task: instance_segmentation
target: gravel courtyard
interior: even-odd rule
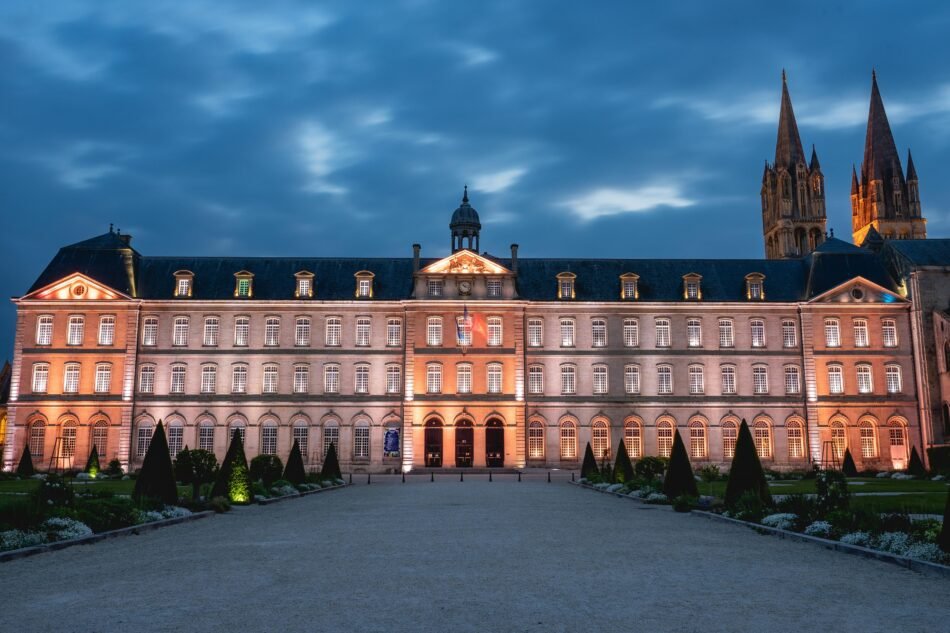
[[[752,531],[593,493],[560,482],[528,481],[517,484],[509,474],[490,483],[483,477],[445,477],[435,483],[417,475],[404,485],[395,478],[264,507],[240,508],[233,513],[134,536],[0,564],[0,631],[190,631],[479,632],[694,631],[947,631],[949,582],[886,564],[758,535]]]

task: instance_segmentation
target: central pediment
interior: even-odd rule
[[[511,271],[495,262],[468,250],[462,250],[431,264],[420,270],[420,274],[478,275],[504,275],[511,274]]]

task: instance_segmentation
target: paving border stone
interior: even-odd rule
[[[349,484],[343,483],[345,484],[339,484],[329,487],[306,491],[295,494],[257,500],[257,505],[268,505],[290,499],[293,499],[308,496],[314,494],[340,489],[347,487]]]

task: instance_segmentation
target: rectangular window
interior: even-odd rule
[[[355,393],[361,394],[365,394],[369,392],[369,365],[357,365],[355,368],[355,382],[354,387]]]
[[[594,394],[603,395],[608,393],[608,370],[606,366],[595,366],[593,369],[593,390]]]
[[[427,293],[429,297],[439,297],[443,296],[444,284],[443,280],[439,279],[429,279],[427,283]]]
[[[638,321],[635,319],[625,319],[623,323],[623,341],[625,347],[639,347],[639,336]]]
[[[186,370],[185,366],[178,365],[172,367],[171,371],[169,392],[175,394],[182,394],[185,390],[185,382]]]
[[[795,423],[787,428],[789,458],[794,459],[800,459],[804,458],[804,440],[802,428]]]
[[[762,300],[762,282],[758,281],[750,281],[748,291],[749,289],[749,298],[753,300]]]
[[[38,363],[33,365],[32,388],[32,393],[47,393],[48,388],[49,365],[45,363]]]
[[[502,365],[498,364],[489,364],[487,368],[487,381],[488,393],[493,394],[498,394],[502,392]]]
[[[201,382],[201,393],[208,394],[212,394],[216,392],[216,366],[212,365],[206,365],[202,367]]]
[[[672,394],[673,390],[672,373],[672,368],[668,366],[661,366],[657,368],[658,388],[658,394]]]
[[[722,348],[730,348],[734,347],[734,329],[732,320],[726,319],[719,319],[719,346]]]
[[[868,325],[867,320],[863,319],[855,319],[853,322],[855,347],[869,347]]]
[[[309,443],[309,430],[307,426],[295,425],[293,428],[293,435],[292,439],[297,442],[300,451],[303,459],[306,463],[308,461]]]
[[[176,292],[176,296],[180,298],[186,297],[190,296],[190,289],[191,279],[186,277],[179,277],[177,280]]]
[[[139,390],[141,393],[148,394],[154,393],[155,370],[155,366],[151,365],[147,365],[140,368],[139,381]]]
[[[340,369],[338,365],[327,365],[324,369],[324,392],[334,394],[339,393],[340,383]]]
[[[239,394],[244,394],[247,390],[247,380],[248,374],[246,365],[235,365],[232,370],[232,393]]]
[[[625,393],[630,394],[640,394],[640,374],[639,367],[634,365],[627,365],[624,370],[624,377]]]
[[[542,459],[544,456],[544,432],[543,428],[539,422],[531,422],[528,428],[528,455],[529,459]]]
[[[311,322],[309,318],[300,317],[296,319],[295,326],[295,346],[302,347],[310,346],[311,326]]]
[[[354,457],[358,459],[369,459],[369,427],[365,426],[357,426],[354,430]]]
[[[606,320],[600,319],[596,319],[592,321],[592,347],[605,347],[607,344],[607,325]]]
[[[358,280],[358,297],[365,298],[371,297],[372,280],[368,278],[362,278]]]
[[[687,329],[688,347],[700,347],[702,344],[702,334],[701,321],[698,319],[689,319],[687,322]]]
[[[251,278],[241,278],[237,280],[236,296],[241,297],[250,297],[251,293]]]
[[[53,316],[40,316],[37,321],[36,338],[36,345],[50,345],[52,341],[53,321]]]
[[[442,393],[442,378],[441,365],[433,363],[427,365],[426,380],[427,393],[434,394]]]
[[[577,458],[577,447],[576,428],[571,424],[565,423],[560,430],[560,455],[562,460],[573,460]]]
[[[572,366],[561,366],[561,394],[570,395],[576,393],[576,369]]]
[[[100,394],[109,392],[111,381],[111,365],[102,363],[96,365],[95,382],[94,388],[96,393]]]
[[[305,365],[296,365],[294,368],[294,374],[293,391],[297,394],[303,394],[309,392],[309,366]]]
[[[487,294],[489,297],[496,298],[502,296],[502,281],[499,279],[488,279],[486,283],[487,285]]]
[[[188,331],[189,319],[186,317],[178,317],[174,319],[173,330],[173,346],[186,346],[188,343]]]
[[[278,367],[275,365],[265,365],[263,371],[262,392],[266,394],[273,394],[277,393],[278,373]]]
[[[153,430],[150,426],[145,426],[138,429],[137,438],[136,449],[138,457],[144,457],[149,447],[151,441]]]
[[[754,394],[768,394],[768,385],[767,368],[764,366],[753,366],[753,378]]]
[[[359,317],[356,322],[356,346],[370,346],[370,332],[371,322],[368,317]]]
[[[238,347],[246,347],[249,343],[249,335],[250,319],[247,317],[237,317],[235,320],[234,341],[234,345]]]
[[[219,338],[219,319],[216,317],[209,317],[205,319],[204,325],[203,344],[205,346],[217,346]]]
[[[170,426],[168,428],[168,443],[170,455],[174,459],[183,448],[183,434],[184,428],[181,426]]]
[[[279,345],[279,337],[280,319],[276,317],[268,317],[265,321],[265,334],[264,345],[272,347]]]
[[[799,368],[792,366],[786,366],[784,370],[785,380],[785,390],[786,394],[799,394],[801,391],[801,385]]]
[[[204,424],[199,427],[198,446],[199,450],[205,450],[210,452],[214,452],[214,426]]]
[[[81,316],[71,316],[68,321],[67,344],[70,345],[81,345],[83,341],[84,331],[84,318]]]
[[[886,386],[888,394],[896,394],[902,392],[902,385],[901,368],[897,365],[888,365],[886,368]]]
[[[689,369],[689,388],[690,394],[694,395],[703,394],[704,392],[704,379],[703,368],[700,366],[691,366]]]
[[[98,344],[104,346],[110,346],[114,344],[115,328],[115,316],[102,316],[100,319],[98,337]]]
[[[797,346],[797,336],[795,322],[791,320],[783,320],[782,323],[783,347],[788,348],[793,348]]]
[[[341,346],[342,324],[342,319],[339,317],[328,317],[326,321],[326,329],[325,342],[326,346]]]
[[[78,393],[79,388],[80,370],[80,365],[76,363],[68,363],[64,369],[64,393],[71,394]]]
[[[884,347],[896,347],[898,343],[897,334],[896,321],[891,319],[884,319],[882,322],[882,338]]]
[[[401,325],[401,320],[392,318],[387,320],[387,346],[392,347],[400,346],[402,342]]]
[[[698,281],[692,280],[688,280],[686,283],[686,298],[694,300],[699,299],[700,295],[700,285]]]
[[[622,298],[627,300],[631,300],[636,298],[637,294],[636,281],[632,279],[625,279],[622,283]]]
[[[825,325],[826,347],[840,347],[840,339],[839,322],[835,319],[825,319]]]
[[[466,363],[457,365],[457,393],[464,394],[471,393],[472,387],[472,366]]]
[[[543,319],[529,319],[528,324],[528,347],[541,347],[543,344]]]
[[[278,430],[277,426],[266,425],[261,428],[261,454],[268,455],[275,455],[277,451],[277,442]]]
[[[832,394],[842,394],[844,391],[842,367],[837,365],[828,366],[828,376],[829,392]]]
[[[656,347],[661,348],[666,347],[670,347],[671,343],[670,330],[670,321],[667,319],[656,319],[655,324],[655,329]]]
[[[755,319],[750,322],[751,334],[751,345],[755,348],[762,348],[766,346],[765,327],[765,323],[763,320]]]
[[[543,366],[530,366],[528,372],[528,390],[530,394],[543,394]]]
[[[471,316],[461,316],[456,318],[456,328],[457,344],[460,346],[471,346],[472,342],[472,328],[473,322]]]
[[[442,320],[440,317],[429,317],[427,320],[427,345],[432,346],[441,346],[443,341]]]
[[[401,377],[401,369],[399,365],[391,364],[386,367],[387,384],[386,385],[386,392],[390,394],[396,394],[400,393],[402,384]]]
[[[309,278],[298,278],[297,281],[297,294],[296,292],[298,298],[306,298],[312,296],[312,280]]]
[[[736,374],[736,370],[735,366],[727,365],[721,366],[721,373],[722,393],[726,395],[736,394],[737,389]]]
[[[339,427],[335,426],[324,426],[323,447],[323,454],[325,457],[331,443],[336,449],[338,449],[339,439]]]
[[[573,347],[575,338],[574,334],[575,332],[574,320],[565,319],[560,320],[561,347]]]
[[[559,282],[559,299],[574,299],[574,283],[573,279],[561,279]]]
[[[860,365],[856,368],[858,391],[862,394],[868,394],[872,392],[873,388],[871,367],[866,365]]]
[[[502,319],[498,317],[489,317],[487,325],[487,344],[490,346],[501,346],[503,338],[502,331]]]

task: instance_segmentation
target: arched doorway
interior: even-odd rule
[[[472,467],[474,459],[474,428],[472,422],[467,420],[461,420],[456,424],[455,437],[455,461],[456,467]]]
[[[424,431],[425,467],[442,467],[443,445],[443,433],[442,424],[439,420],[431,419],[426,422]]]
[[[486,456],[486,464],[488,468],[497,467],[502,467],[504,464],[504,430],[502,422],[497,419],[491,419],[486,424],[485,434]]]

